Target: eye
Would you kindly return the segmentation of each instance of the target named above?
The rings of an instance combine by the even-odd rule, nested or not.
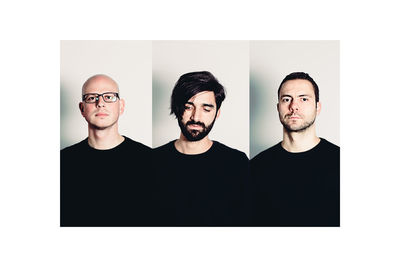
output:
[[[86,97],[86,101],[90,102],[94,102],[96,99],[96,97],[92,95],[90,95]]]
[[[204,109],[205,112],[210,112],[212,110],[205,108]]]
[[[108,94],[104,95],[105,99],[109,101],[114,101],[115,100],[115,96],[112,94]]]
[[[282,97],[282,102],[286,103],[290,101],[290,98],[286,97],[284,97],[283,99]]]
[[[193,107],[190,105],[185,105],[184,109],[187,110],[191,110]]]
[[[303,100],[301,101],[305,102],[309,100],[310,99],[304,97],[300,99]]]

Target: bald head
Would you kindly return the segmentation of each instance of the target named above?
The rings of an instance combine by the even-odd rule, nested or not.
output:
[[[119,88],[117,83],[110,77],[106,75],[102,74],[97,74],[93,76],[92,76],[86,80],[82,87],[82,95],[86,94],[88,90],[88,88],[95,87],[96,87],[96,85],[100,84],[104,86],[109,87],[109,92],[118,92],[119,94]]]

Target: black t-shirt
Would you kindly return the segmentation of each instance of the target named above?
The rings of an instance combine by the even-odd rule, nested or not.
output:
[[[214,140],[212,147],[204,153],[193,155],[181,154],[174,146],[174,140],[164,145],[155,149],[153,162],[155,174],[158,186],[158,196],[160,212],[157,221],[157,225],[174,226],[223,226],[240,225],[241,221],[245,183],[248,177],[248,158],[244,153],[226,146]]]
[[[250,161],[250,165],[252,180],[253,207],[254,225],[279,226],[339,226],[339,206],[340,202],[339,191],[340,169],[340,148],[322,138],[320,142],[310,150],[298,153],[291,153],[285,150],[280,143],[260,153]]]
[[[61,226],[122,226],[147,225],[152,208],[150,198],[150,181],[148,177],[150,165],[150,155],[151,149],[126,137],[124,141],[116,147],[108,150],[98,150],[88,146],[88,138],[61,151]]]

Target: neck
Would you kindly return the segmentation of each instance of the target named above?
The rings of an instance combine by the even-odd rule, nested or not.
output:
[[[198,141],[189,141],[184,137],[182,133],[181,132],[180,138],[174,142],[175,147],[180,153],[192,155],[204,153],[210,149],[213,143],[207,136],[202,139]]]
[[[284,128],[282,147],[289,152],[303,152],[311,149],[317,145],[320,141],[320,140],[321,139],[316,136],[315,128],[313,125],[304,131],[300,132],[290,132],[288,131]]]
[[[118,133],[118,128],[116,127],[112,127],[105,129],[100,129],[94,128],[89,126],[89,129],[88,142],[90,146],[96,149],[102,150],[111,149],[117,146],[123,142],[125,138]]]

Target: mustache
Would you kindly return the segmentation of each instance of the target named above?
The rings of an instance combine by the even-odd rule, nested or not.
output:
[[[205,128],[205,124],[199,121],[195,122],[197,121],[192,120],[190,122],[189,120],[186,124],[186,126],[193,125],[198,125],[203,127],[204,128]]]
[[[296,116],[301,118],[303,117],[299,114],[295,113],[293,113],[285,115],[285,117],[289,117],[287,118],[294,116]]]

